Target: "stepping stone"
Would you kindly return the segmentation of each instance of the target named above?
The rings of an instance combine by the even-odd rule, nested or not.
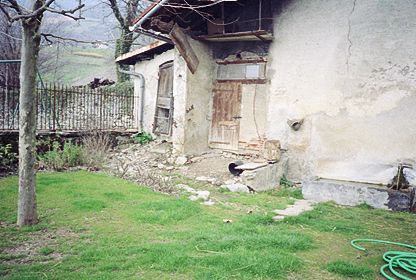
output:
[[[240,183],[232,183],[234,184],[224,185],[221,187],[230,190],[228,191],[235,192],[240,192],[249,193],[249,188],[247,186]]]
[[[275,221],[280,221],[284,219],[286,217],[278,215],[271,218]]]
[[[313,209],[313,202],[308,200],[297,200],[294,204],[285,209],[281,210],[280,209],[272,211],[278,215],[272,218],[276,221],[281,220],[282,220],[287,216],[297,216],[306,211],[314,210]]]

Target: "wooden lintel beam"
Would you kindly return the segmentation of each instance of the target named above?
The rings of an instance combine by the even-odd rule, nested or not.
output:
[[[187,36],[179,26],[175,24],[170,33],[170,36],[172,40],[177,48],[179,52],[184,59],[188,67],[192,74],[194,74],[195,73],[197,69],[199,64],[199,60],[195,52],[189,42],[187,38]]]

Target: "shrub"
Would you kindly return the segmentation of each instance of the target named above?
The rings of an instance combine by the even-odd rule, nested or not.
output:
[[[294,185],[294,183],[288,179],[287,178],[285,175],[283,175],[280,180],[280,186],[287,187],[293,187]]]
[[[133,135],[132,138],[137,142],[142,145],[146,144],[154,140],[151,134],[147,132],[144,131]]]
[[[38,155],[38,159],[45,167],[50,168],[56,170],[62,170],[71,167],[82,165],[84,162],[84,155],[83,148],[80,146],[68,141],[65,142],[62,148],[59,142],[54,141],[52,145],[52,149],[41,155]]]
[[[120,95],[125,95],[129,96],[133,95],[134,91],[134,83],[131,81],[127,81],[123,82],[119,82],[108,86],[106,86],[101,89],[108,92],[113,92]]]
[[[96,132],[86,135],[82,138],[82,142],[84,151],[84,162],[88,168],[93,169],[101,169],[103,164],[112,145],[111,139],[109,135],[101,132]]]
[[[11,144],[5,144],[7,145],[0,144],[0,166],[9,166],[14,164],[17,163],[17,154],[13,152]]]

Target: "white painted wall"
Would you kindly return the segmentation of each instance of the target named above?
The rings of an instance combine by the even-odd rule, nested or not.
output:
[[[135,105],[135,111],[138,115],[137,120],[139,122],[140,114],[141,102],[145,101],[144,102],[143,129],[147,132],[152,132],[153,128],[155,110],[158,86],[158,78],[159,66],[164,63],[168,61],[174,60],[174,50],[169,50],[159,55],[157,55],[151,60],[143,61],[136,63],[135,67],[135,71],[144,75],[145,79],[145,91],[143,100],[139,94],[139,86],[140,86],[138,78],[134,78],[134,94],[138,97],[138,101]],[[137,125],[139,128],[139,123]]]
[[[267,135],[269,139],[278,139],[288,151],[290,160],[289,176],[297,179],[315,176],[345,180],[386,183],[393,177],[397,160],[416,159],[416,57],[416,1],[402,0],[329,0],[283,0],[281,12],[276,15],[274,41],[270,49],[269,62],[269,76],[271,80],[268,105]],[[304,118],[305,122],[299,131],[292,131],[287,124],[287,119]]]

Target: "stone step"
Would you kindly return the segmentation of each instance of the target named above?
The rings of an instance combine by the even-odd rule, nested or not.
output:
[[[252,170],[260,168],[268,165],[268,163],[267,162],[257,163],[253,162],[249,162],[235,167],[235,169],[242,170]]]
[[[303,200],[298,200],[292,205],[285,209],[279,209],[272,211],[278,215],[273,217],[274,218],[272,219],[276,221],[281,220],[288,216],[297,216],[306,211],[308,211],[313,210],[313,206],[314,202],[309,200]]]

